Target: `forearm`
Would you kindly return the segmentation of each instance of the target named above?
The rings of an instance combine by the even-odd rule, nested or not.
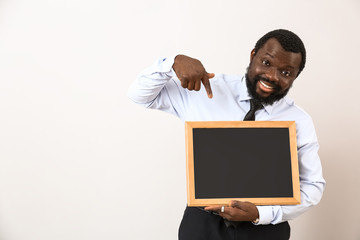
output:
[[[145,69],[130,86],[127,93],[128,97],[133,101],[138,104],[144,105],[145,107],[149,107],[159,94],[164,87],[167,82],[175,75],[174,71],[172,70],[172,66],[174,63],[174,57],[170,58],[163,58],[158,60],[151,66]]]
[[[282,222],[291,220],[295,218],[309,210],[313,206],[319,203],[322,195],[325,183],[323,182],[319,182],[307,183],[303,182],[301,185],[301,204],[297,205],[286,205],[278,206],[280,205],[272,206],[257,206],[259,213],[259,220],[260,218],[259,224],[277,224]]]

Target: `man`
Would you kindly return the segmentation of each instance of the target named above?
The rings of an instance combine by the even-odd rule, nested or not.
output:
[[[243,121],[245,114],[247,120],[274,121],[295,121],[297,130],[297,147],[298,151],[301,197],[301,204],[290,206],[257,206],[248,202],[231,201],[227,207],[213,206],[203,208],[191,207],[186,208],[179,230],[179,239],[188,240],[202,239],[206,240],[229,239],[290,239],[290,228],[287,221],[293,219],[306,211],[320,201],[325,184],[322,174],[322,169],[318,153],[318,143],[313,123],[310,116],[297,106],[286,96],[294,81],[303,69],[306,61],[306,51],[301,39],[295,34],[287,30],[278,29],[265,34],[256,44],[250,55],[250,64],[244,77],[209,73],[205,69],[200,61],[180,54],[174,58],[164,58],[159,60],[152,66],[144,71],[130,87],[128,95],[133,101],[148,108],[158,109],[175,115],[184,121]],[[253,113],[249,120],[247,112]]]

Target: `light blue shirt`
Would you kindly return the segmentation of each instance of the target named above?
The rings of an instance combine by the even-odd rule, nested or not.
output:
[[[200,91],[189,91],[181,87],[180,82],[172,68],[174,61],[174,57],[158,59],[151,67],[144,70],[129,88],[128,95],[134,102],[149,108],[161,110],[175,115],[183,121],[242,121],[245,115],[250,110],[250,104],[246,84],[245,77],[217,74],[210,82],[213,94],[213,98],[209,99],[203,86]],[[301,198],[301,204],[297,205],[291,205],[257,206],[259,212],[260,220],[259,224],[275,224],[293,219],[306,211],[320,201],[325,186],[325,182],[322,176],[322,168],[318,152],[319,147],[315,130],[311,117],[300,108],[289,98],[285,97],[271,105],[266,105],[263,109],[256,111],[256,120],[265,121],[296,121],[298,155]]]

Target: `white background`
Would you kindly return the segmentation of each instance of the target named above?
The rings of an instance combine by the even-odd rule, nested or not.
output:
[[[308,50],[307,66],[290,91],[290,96],[313,117],[321,147],[320,153],[327,185],[322,201],[318,206],[291,222],[293,240],[326,240],[330,239],[359,240],[360,189],[359,112],[360,70],[359,46],[360,4],[357,0],[282,1],[142,0],[135,1],[83,0],[48,1],[44,0],[0,0],[0,240],[14,240],[177,239],[177,231],[186,203],[185,154],[184,126],[180,120],[162,112],[143,109],[126,98],[127,88],[139,72],[161,56],[169,56],[179,53],[184,53],[201,60],[209,72],[243,74],[249,62],[250,52],[258,38],[270,30],[284,28],[292,30],[302,38]]]

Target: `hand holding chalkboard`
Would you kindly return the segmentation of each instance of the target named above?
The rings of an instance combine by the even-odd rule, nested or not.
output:
[[[257,208],[253,203],[234,200],[230,202],[228,206],[223,208],[223,206],[222,205],[206,207],[205,210],[210,211],[218,212],[219,215],[226,219],[230,221],[253,221],[258,218],[259,218],[259,213]]]

